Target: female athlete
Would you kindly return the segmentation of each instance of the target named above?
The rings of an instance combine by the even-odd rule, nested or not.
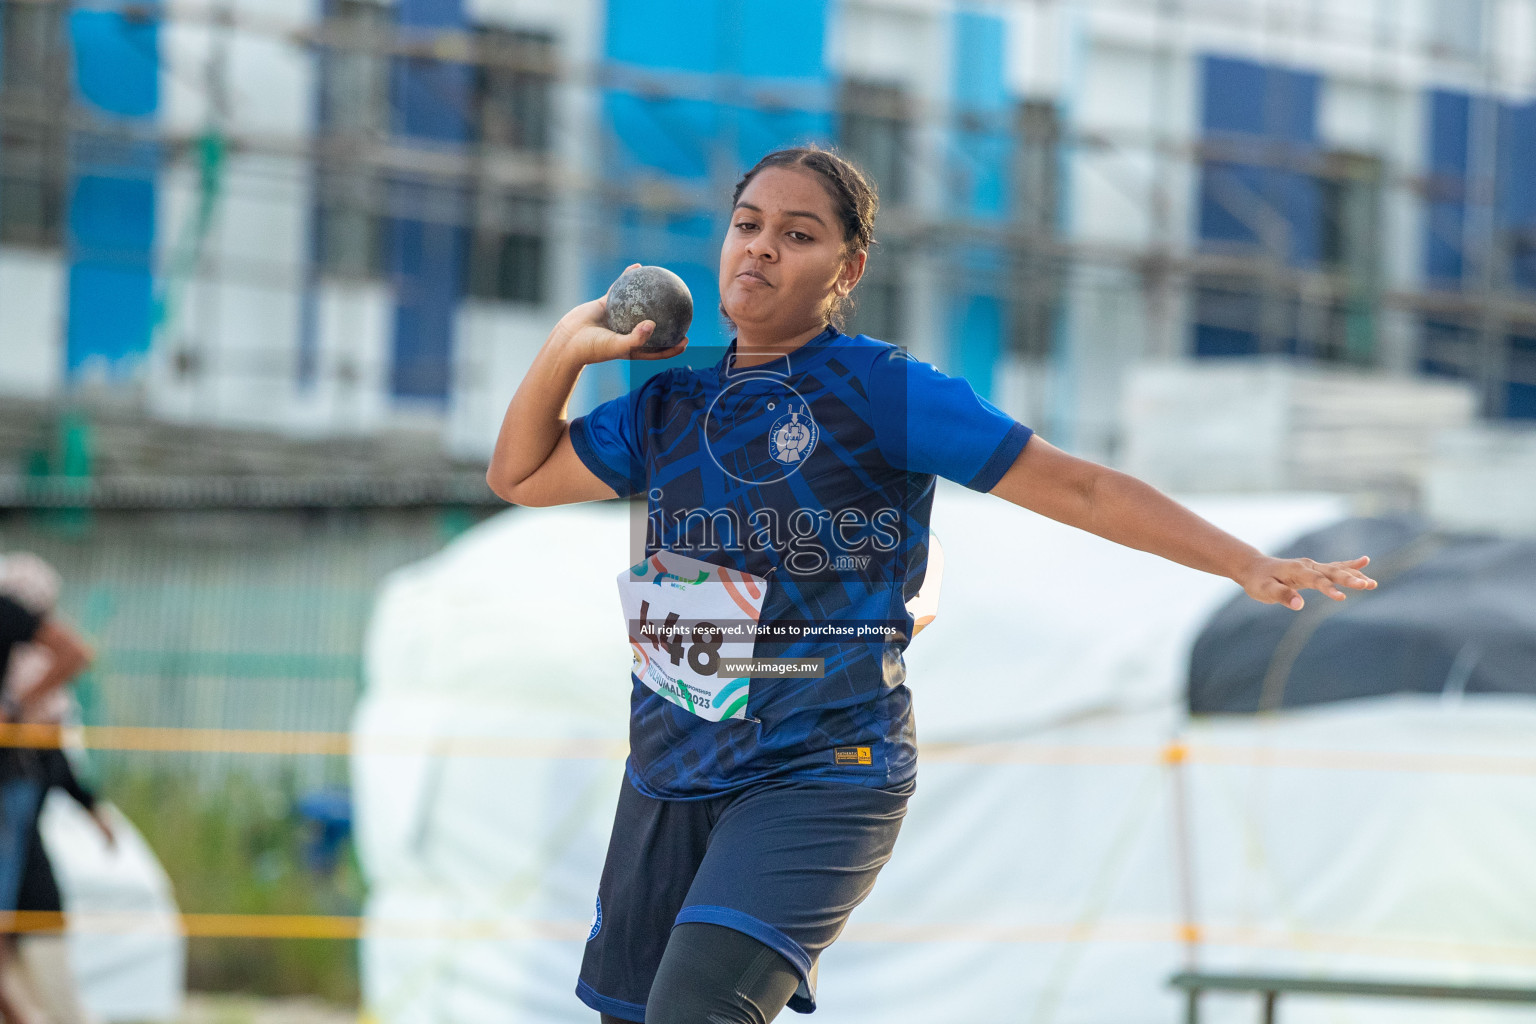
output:
[[[814,1010],[817,959],[868,893],[893,846],[916,775],[916,748],[902,653],[915,629],[907,604],[924,580],[934,479],[941,475],[1072,526],[1238,582],[1253,599],[1298,608],[1308,587],[1335,599],[1376,585],[1360,571],[1368,559],[1328,563],[1267,557],[1134,478],[1062,452],[975,394],[970,386],[882,341],[840,332],[842,310],[866,269],[878,197],[858,170],[831,152],[808,146],[769,153],[736,186],[719,264],[721,307],[736,336],[712,367],[668,369],[574,421],[564,413],[582,367],[609,359],[667,359],[688,346],[642,354],[649,320],[625,336],[604,329],[604,299],[582,303],[556,324],[510,403],[486,478],[498,496],[534,507],[645,494],[648,534],[642,575],[655,557],[690,566],[650,592],[658,599],[718,572],[759,631],[753,655],[819,658],[809,675],[750,674],[711,694],[683,681],[682,664],[710,671],[707,636],[669,661],[657,641],[635,642],[630,754],[576,993],[609,1024],[763,1024],[784,1009]]]

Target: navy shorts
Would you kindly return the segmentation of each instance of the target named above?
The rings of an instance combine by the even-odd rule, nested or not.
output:
[[[626,1020],[643,1021],[648,994],[674,924],[700,922],[733,928],[763,942],[784,956],[802,977],[788,1008],[807,1014],[815,1009],[815,975],[818,956],[840,933],[852,911],[870,893],[878,873],[890,856],[915,782],[884,790],[842,782],[789,778],[769,780],[725,796],[695,801],[658,800],[642,794],[625,778],[577,987],[577,996],[592,1009]]]

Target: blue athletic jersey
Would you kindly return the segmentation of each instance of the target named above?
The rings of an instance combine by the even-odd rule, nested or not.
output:
[[[834,778],[878,787],[902,783],[915,774],[916,745],[902,653],[913,631],[905,603],[919,588],[926,565],[929,520],[936,474],[981,491],[991,490],[1023,449],[1032,431],[977,395],[965,380],[948,376],[893,345],[861,335],[851,338],[830,327],[802,347],[767,364],[736,369],[734,340],[715,367],[669,369],[570,423],[572,446],[585,465],[621,496],[647,495],[646,557],[662,548],[763,577],[769,581],[760,619],[766,632],[756,640],[755,657],[822,657],[823,678],[752,677],[746,721],[707,722],[659,696],[633,676],[629,778],[641,793],[664,799],[698,799],[726,793],[765,777],[783,775]]]

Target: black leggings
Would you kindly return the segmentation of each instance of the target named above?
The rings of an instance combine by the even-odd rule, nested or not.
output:
[[[766,1024],[777,1016],[798,987],[801,977],[786,958],[761,942],[741,932],[712,924],[689,922],[673,927],[648,997],[644,1024]],[[622,1019],[602,1013],[601,1024],[629,1024]]]

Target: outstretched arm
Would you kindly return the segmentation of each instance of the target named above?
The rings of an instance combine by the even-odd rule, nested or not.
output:
[[[1128,475],[1068,454],[1032,435],[1012,466],[990,492],[1049,518],[1133,548],[1146,551],[1187,566],[1235,580],[1255,601],[1283,604],[1296,611],[1304,605],[1300,590],[1315,589],[1338,601],[1345,599],[1345,589],[1372,590],[1377,583],[1359,571],[1370,562],[1366,556],[1343,562],[1317,563],[1310,559],[1274,559],[1210,523],[1147,484]]]

